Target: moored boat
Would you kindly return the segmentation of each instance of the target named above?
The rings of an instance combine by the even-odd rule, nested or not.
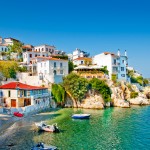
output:
[[[14,116],[21,117],[25,116],[21,113],[19,112],[18,112],[14,112]]]
[[[40,130],[46,131],[49,132],[53,132],[57,133],[61,131],[59,129],[57,125],[57,124],[48,125],[42,122],[40,123],[35,123],[35,124],[39,129]]]
[[[36,144],[33,148],[30,149],[33,150],[57,150],[57,147],[50,145],[49,146],[44,144],[45,143],[38,142],[40,143]]]
[[[89,119],[90,118],[90,114],[75,114],[71,116],[73,117],[71,118],[76,119]]]

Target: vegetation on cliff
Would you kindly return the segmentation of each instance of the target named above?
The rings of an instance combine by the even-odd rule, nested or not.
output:
[[[108,86],[105,81],[95,78],[94,78],[90,80],[89,83],[91,85],[92,89],[98,91],[102,96],[105,102],[107,102],[111,101],[111,91],[109,87]]]
[[[53,100],[59,104],[63,105],[63,104],[65,100],[65,93],[66,95],[65,90],[62,85],[58,84],[52,84],[52,92]]]
[[[94,78],[90,80],[88,80],[74,73],[70,73],[69,75],[64,78],[62,85],[58,84],[53,84],[52,87],[52,93],[54,97],[54,98],[57,103],[64,102],[65,98],[65,92],[70,96],[76,106],[78,102],[83,102],[81,101],[85,98],[88,91],[89,90],[95,91],[97,93],[101,94],[105,102],[111,101],[111,91],[109,87],[108,86],[105,81]]]
[[[13,61],[0,61],[0,70],[2,74],[6,79],[9,78],[16,78],[16,71],[18,70],[18,66],[17,62]]]

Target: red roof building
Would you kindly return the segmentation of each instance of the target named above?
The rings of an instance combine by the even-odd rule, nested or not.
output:
[[[0,89],[16,89],[29,90],[37,90],[48,89],[46,88],[35,86],[33,86],[18,82],[11,82],[9,83],[8,83],[4,85],[0,86]]]

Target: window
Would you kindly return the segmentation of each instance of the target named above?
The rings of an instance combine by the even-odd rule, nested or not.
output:
[[[64,66],[62,65],[64,64],[60,63],[60,67]]]
[[[3,47],[2,50],[3,52]]]
[[[124,63],[124,60],[122,60],[122,63]]]
[[[114,59],[114,65],[116,65],[116,59]]]
[[[7,48],[5,48],[5,53],[7,50]]]
[[[46,48],[46,51],[48,51],[48,48]]]
[[[51,49],[49,49],[49,52],[51,52]]]
[[[81,61],[81,64],[83,64],[83,61]]]
[[[54,62],[54,67],[56,67],[56,62]]]
[[[60,70],[60,74],[63,74],[63,70]]]
[[[54,75],[56,75],[56,70],[54,70]]]
[[[44,51],[43,47],[42,50],[43,51]]]
[[[46,67],[46,63],[44,63],[45,68]]]
[[[40,52],[40,47],[39,50]]]
[[[124,67],[121,67],[121,71],[124,71]]]
[[[122,77],[125,77],[125,74],[121,74]]]
[[[35,54],[35,57],[37,57],[37,54]]]
[[[9,89],[8,93],[8,97],[11,97],[11,91]]]
[[[47,72],[47,70],[45,70],[45,75]]]
[[[32,54],[29,54],[29,57],[32,58]]]
[[[30,96],[30,91],[27,91],[27,96]]]

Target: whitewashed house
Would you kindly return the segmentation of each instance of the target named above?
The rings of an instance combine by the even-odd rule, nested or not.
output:
[[[9,49],[8,48],[9,45],[13,45],[14,40],[15,41],[19,42],[19,40],[12,38],[4,38],[4,40],[1,36],[0,38],[0,60],[7,60],[7,55],[4,53],[8,52]],[[16,58],[16,54],[14,53],[12,53],[11,56],[12,58]]]
[[[31,60],[36,57],[38,56],[45,57],[51,56],[54,55],[63,55],[66,53],[60,50],[55,50],[57,49],[53,46],[47,45],[46,44],[44,45],[36,46],[31,49],[33,50],[30,50],[23,52],[23,64],[24,64],[28,65],[32,63]]]
[[[96,64],[101,67],[103,66],[107,66],[107,68],[109,72],[109,77],[111,80],[112,74],[116,74],[118,80],[121,80],[128,81],[127,71],[128,61],[127,52],[125,51],[124,55],[122,55],[120,54],[120,50],[118,50],[118,54],[111,53],[109,52],[105,52],[94,56],[93,59],[93,64]]]
[[[24,83],[28,83],[32,85],[40,85],[44,84],[45,85],[49,85],[51,83],[58,83],[62,82],[63,77],[67,75],[68,75],[68,60],[61,59],[57,58],[47,57],[38,56],[34,58],[33,58],[30,65],[28,65],[30,69],[31,75],[26,75],[30,73],[22,73],[18,75],[18,77],[19,81]]]
[[[32,106],[40,104],[44,106],[49,106],[50,98],[50,94],[48,90],[48,88],[43,87],[33,86],[25,84],[18,82],[11,82],[4,85],[0,86],[0,96],[2,100],[1,101],[3,106],[6,107],[14,107],[12,108],[27,107],[28,110],[28,107],[26,106]]]
[[[82,65],[88,65],[92,63],[92,59],[87,57],[79,57],[73,60],[73,64],[77,66]]]
[[[75,48],[77,49],[73,51],[73,54],[72,59],[74,60],[80,57],[88,57],[89,55],[89,53],[88,53],[77,48]]]

